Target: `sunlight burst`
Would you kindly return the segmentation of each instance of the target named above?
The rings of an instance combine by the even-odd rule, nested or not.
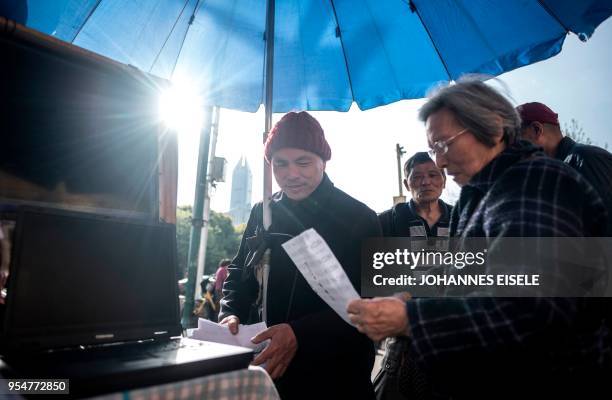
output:
[[[174,84],[160,95],[159,108],[160,115],[165,124],[171,129],[177,131],[178,135],[193,134],[198,134],[201,128],[203,121],[203,108],[202,99],[187,83],[172,83]]]

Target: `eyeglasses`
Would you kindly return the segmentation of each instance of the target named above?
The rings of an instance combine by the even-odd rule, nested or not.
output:
[[[431,157],[435,157],[437,155],[443,155],[447,153],[449,144],[459,136],[464,133],[469,129],[467,127],[459,132],[448,139],[434,142],[432,148],[428,152]]]

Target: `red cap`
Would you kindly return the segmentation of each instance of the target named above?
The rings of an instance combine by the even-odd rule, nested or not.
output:
[[[265,159],[270,162],[273,154],[277,151],[284,148],[297,148],[317,154],[324,161],[328,161],[331,157],[331,150],[328,143],[325,138],[323,130],[316,119],[306,112],[289,112],[280,119],[269,133],[264,148]]]
[[[547,123],[559,126],[558,115],[554,112],[547,106],[541,103],[537,102],[533,102],[529,103],[526,103],[519,106],[516,109],[520,115],[523,125],[533,122]]]

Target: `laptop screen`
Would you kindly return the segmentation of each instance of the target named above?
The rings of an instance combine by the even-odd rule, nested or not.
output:
[[[153,338],[180,334],[176,269],[176,242],[174,225],[110,218],[63,211],[22,210],[19,215],[12,264],[7,308],[6,331],[9,342],[20,347],[33,347],[44,348]]]

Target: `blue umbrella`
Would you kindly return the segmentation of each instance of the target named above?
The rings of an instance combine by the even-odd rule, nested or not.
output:
[[[433,84],[456,79],[466,73],[480,73],[494,76],[550,57],[560,52],[566,35],[572,31],[585,41],[600,23],[612,14],[612,0],[437,0],[266,0],[54,0],[29,0],[29,26],[116,60],[166,78],[178,75],[190,77],[208,104],[238,110],[255,112],[263,102],[266,106],[266,133],[271,126],[271,112],[284,112],[292,110],[326,110],[347,111],[354,101],[363,110],[405,99],[422,98]],[[266,171],[264,197],[268,199],[271,189],[271,175]]]
[[[438,0],[336,0],[322,1],[277,0],[272,8],[274,17],[273,112],[296,110],[326,110],[347,111],[354,101],[363,110],[405,99],[422,98],[435,82],[455,80],[464,73],[482,73],[494,76],[550,57],[560,52],[567,33],[572,31],[585,41],[598,25],[612,14],[612,0]],[[61,39],[168,79],[173,73],[188,76],[195,80],[209,104],[253,113],[265,100],[266,0],[39,0],[28,0],[29,16],[27,25]]]

